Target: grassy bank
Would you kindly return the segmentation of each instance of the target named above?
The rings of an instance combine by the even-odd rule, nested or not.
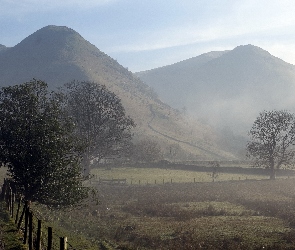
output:
[[[15,224],[9,216],[8,212],[6,210],[4,202],[0,202],[0,238],[2,246],[5,246],[4,250],[25,250],[27,249],[22,243],[20,239],[21,235],[18,231]]]

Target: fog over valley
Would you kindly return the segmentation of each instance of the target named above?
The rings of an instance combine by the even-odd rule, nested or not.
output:
[[[229,51],[217,52],[210,52],[167,66],[146,71],[136,73],[144,82],[153,87],[159,95],[161,99],[173,107],[184,111],[189,115],[208,123],[216,128],[228,128],[240,135],[246,136],[256,116],[263,110],[282,109],[293,111],[295,102],[293,96],[295,85],[295,67],[292,65],[272,55],[261,48],[251,45],[241,45]]]
[[[295,6],[293,1],[247,0],[224,1],[90,0],[45,1],[45,0],[0,1],[0,191],[0,249],[121,250],[184,250],[195,249],[220,250],[295,249],[295,33]]]

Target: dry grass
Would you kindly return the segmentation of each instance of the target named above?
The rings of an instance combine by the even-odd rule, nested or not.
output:
[[[257,181],[237,181],[198,183],[177,183],[161,185],[131,185],[119,186],[97,185],[97,195],[94,191],[91,198],[81,208],[68,211],[43,211],[44,215],[48,220],[57,221],[67,229],[73,231],[77,234],[85,235],[95,243],[102,239],[114,248],[125,249],[295,249],[295,233],[293,227],[295,223],[295,180],[290,179],[271,181],[267,180]]]

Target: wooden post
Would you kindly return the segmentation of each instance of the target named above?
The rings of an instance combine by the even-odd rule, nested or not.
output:
[[[195,182],[195,177],[194,179],[194,184]]]
[[[12,218],[12,214],[13,206],[12,208],[13,200],[13,194],[11,186],[9,189],[9,200],[8,198],[9,204],[9,209],[10,215]]]
[[[139,186],[140,184],[140,179],[139,181]]]
[[[29,211],[29,220],[28,227],[29,225],[28,236],[28,242],[29,250],[33,250],[33,212],[31,211]]]
[[[11,218],[15,217],[14,216],[14,209],[15,195],[16,194],[12,193],[11,202]]]
[[[52,231],[52,227],[48,227],[48,239],[47,250],[52,250],[52,238],[53,234]]]
[[[28,207],[28,201],[26,201],[24,206],[23,209],[20,219],[18,223],[18,225],[17,229],[20,230],[21,224],[24,216]]]
[[[66,250],[67,248],[67,237],[60,237],[60,250]]]
[[[30,209],[26,208],[25,213],[25,224],[24,233],[23,244],[27,244],[28,234],[28,226],[29,214],[29,210]]]
[[[42,234],[41,230],[42,222],[41,220],[38,220],[37,236],[37,240],[36,244],[37,242],[36,250],[41,250],[41,232]]]
[[[17,211],[15,220],[15,224],[17,224],[18,220],[19,212],[21,204],[21,195],[19,195],[19,199]]]
[[[11,199],[12,191],[9,185],[10,184],[7,184],[6,193],[6,198],[5,198],[7,209],[9,211],[9,215],[11,212]]]
[[[171,182],[172,184],[172,180],[171,178]]]
[[[164,178],[163,180],[163,185],[164,183]]]

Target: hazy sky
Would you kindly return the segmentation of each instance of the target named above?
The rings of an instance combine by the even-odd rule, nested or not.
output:
[[[252,44],[267,50],[272,54],[290,63],[295,64],[295,6],[294,1],[288,0],[156,0],[0,0],[0,44],[7,46],[14,46],[26,37],[42,27],[49,25],[58,25],[70,27],[80,33],[84,38],[134,72],[170,64],[214,50],[221,50],[232,49],[239,45]]]

